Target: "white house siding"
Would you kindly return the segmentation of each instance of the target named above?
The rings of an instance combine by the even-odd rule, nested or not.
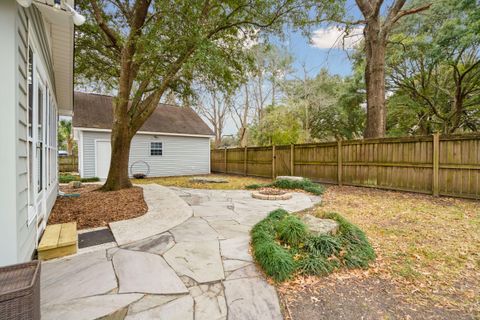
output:
[[[2,75],[0,79],[2,116],[0,118],[0,133],[2,149],[0,160],[2,167],[0,178],[0,239],[0,266],[30,260],[36,247],[37,235],[37,225],[35,220],[28,224],[28,167],[27,148],[28,104],[27,97],[28,87],[27,83],[28,51],[28,24],[34,32],[32,36],[39,45],[39,60],[47,72],[47,76],[52,84],[52,66],[49,54],[48,41],[41,15],[35,6],[25,9],[21,7],[14,0],[0,1],[0,32],[2,40],[2,50],[0,50],[0,68]],[[46,191],[44,204],[49,212],[55,200],[57,192],[57,178]],[[57,167],[56,156],[52,167]]]
[[[150,167],[149,177],[184,175],[207,174],[210,172],[210,140],[206,137],[199,137],[177,136],[159,135],[155,136],[150,134],[137,134],[132,141],[130,153],[129,168],[136,161],[145,161]],[[81,173],[82,177],[96,177],[95,166],[96,157],[95,152],[95,140],[110,140],[110,132],[102,132],[82,131],[81,138],[82,144],[80,148],[80,152],[82,172]],[[156,142],[154,141],[163,143],[163,156],[150,156],[150,142]],[[137,168],[141,168],[140,163]]]

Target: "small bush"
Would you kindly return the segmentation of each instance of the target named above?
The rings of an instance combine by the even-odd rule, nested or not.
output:
[[[311,275],[325,275],[342,266],[349,268],[365,268],[375,257],[375,253],[363,231],[336,213],[326,213],[323,218],[335,219],[339,224],[339,232],[334,235],[309,235],[306,225],[298,217],[288,214],[284,209],[278,209],[270,213],[266,218],[255,225],[251,232],[254,257],[266,273],[276,281],[283,281],[287,279],[295,272]]]
[[[89,178],[81,178],[80,181],[83,182],[87,183],[90,182],[97,182],[101,180],[97,177],[91,177]]]
[[[338,253],[341,249],[342,244],[340,240],[336,237],[329,235],[319,235],[317,236],[312,236],[308,238],[305,244],[305,249],[311,254],[316,255],[320,255],[326,258]]]
[[[285,249],[281,246],[275,242],[271,241],[259,241],[254,248],[254,254],[255,258],[262,267],[266,273],[270,276],[276,281],[283,281],[289,278],[293,272],[295,268],[295,264],[292,255]]]
[[[321,195],[324,191],[324,187],[321,185],[314,183],[310,180],[309,179],[305,179],[297,181],[284,179],[279,179],[272,183],[272,186],[283,189],[299,189],[312,193],[316,195]]]
[[[245,186],[246,189],[259,189],[263,187],[270,186],[267,184],[253,184]]]
[[[303,259],[299,261],[298,266],[298,271],[303,274],[310,275],[326,275],[330,273],[334,270],[335,266],[333,262],[328,261],[324,256],[320,255],[309,255]]]
[[[289,245],[293,246],[297,246],[305,240],[307,236],[307,228],[305,224],[301,220],[295,216],[291,215],[286,215],[283,219],[279,221],[277,228],[278,235],[279,239],[280,239]]]

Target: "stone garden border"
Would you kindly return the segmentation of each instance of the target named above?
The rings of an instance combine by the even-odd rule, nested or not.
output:
[[[252,191],[252,197],[256,199],[263,200],[287,200],[292,198],[292,194],[291,193],[287,193],[279,195],[273,195],[263,194],[258,191],[254,191],[253,193]]]

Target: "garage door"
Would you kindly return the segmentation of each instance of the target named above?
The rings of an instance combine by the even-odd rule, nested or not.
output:
[[[107,179],[110,164],[111,152],[111,145],[110,141],[96,141],[96,176],[100,178],[101,179]]]

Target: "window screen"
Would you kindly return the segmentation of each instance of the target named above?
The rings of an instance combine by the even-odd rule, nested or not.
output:
[[[162,142],[151,142],[150,149],[150,155],[153,156],[161,156],[163,153],[163,147]]]

